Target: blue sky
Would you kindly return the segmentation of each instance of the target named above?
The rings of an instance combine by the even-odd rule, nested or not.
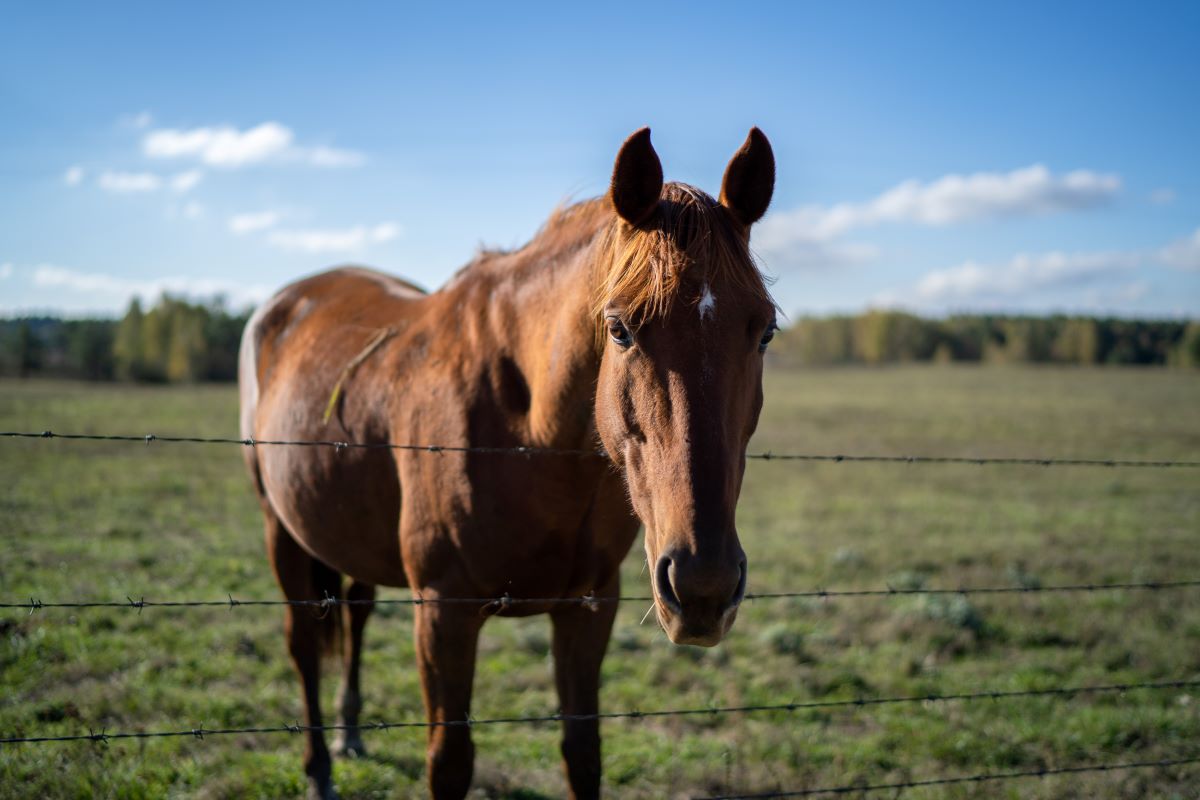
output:
[[[616,149],[627,133],[649,124],[667,175],[716,193],[725,164],[752,124],[764,129],[779,163],[775,200],[751,240],[790,315],[893,305],[936,314],[965,310],[1056,311],[1198,317],[1200,304],[1200,4],[705,3],[492,5],[413,9],[389,5],[219,4],[9,5],[0,38],[0,311],[120,312],[132,293],[225,293],[236,303],[251,302],[296,277],[344,261],[370,264],[436,288],[482,244],[514,247],[529,238],[557,202],[604,192]]]

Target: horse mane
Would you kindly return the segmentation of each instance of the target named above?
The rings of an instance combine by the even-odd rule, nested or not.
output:
[[[599,318],[610,303],[619,299],[628,318],[637,322],[666,315],[685,282],[685,278],[697,282],[730,285],[754,298],[775,305],[767,288],[767,280],[750,253],[744,233],[726,210],[708,194],[686,183],[665,183],[657,208],[645,222],[635,227],[615,219],[598,244],[597,271],[592,311]]]
[[[717,201],[703,191],[683,183],[665,183],[657,208],[646,221],[635,227],[619,219],[607,195],[557,207],[529,242],[514,251],[483,247],[454,277],[475,269],[508,269],[511,256],[526,262],[558,262],[590,246],[595,246],[590,312],[599,319],[608,305],[618,298],[630,319],[641,321],[666,314],[687,279],[707,283],[727,283],[754,298],[775,305],[767,288],[768,282],[749,251],[743,230]]]

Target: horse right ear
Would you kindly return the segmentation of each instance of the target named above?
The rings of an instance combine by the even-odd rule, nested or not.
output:
[[[650,141],[650,129],[645,127],[631,135],[623,144],[616,158],[609,195],[617,212],[625,221],[637,226],[646,220],[656,207],[663,187],[663,173],[661,163]]]

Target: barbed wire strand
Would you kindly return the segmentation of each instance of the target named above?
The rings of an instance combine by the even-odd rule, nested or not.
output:
[[[1156,690],[1200,687],[1200,679],[1178,680],[1020,690],[999,690],[959,693],[791,702],[787,703],[639,711],[601,712],[589,714],[561,714],[438,721],[410,721],[363,723],[357,725],[333,724],[314,726],[296,724],[239,728],[209,728],[199,727],[172,731],[96,733],[54,736],[14,737],[0,738],[0,744],[20,744],[83,741],[107,742],[112,740],[181,737],[203,738],[218,735],[292,733],[312,731],[383,730],[408,728],[469,727],[492,725],[552,723],[566,721],[589,721],[619,719],[643,719],[688,716],[712,716],[737,713],[796,712],[821,709],[856,708],[902,704],[916,704],[986,700],[998,701],[1019,698],[1059,696],[1073,698],[1079,695],[1121,693],[1138,690]]]
[[[468,446],[327,440],[270,440],[245,438],[158,435],[94,434],[64,434],[47,430],[39,432],[17,431],[0,431],[0,437],[15,438],[156,443],[233,444],[252,447],[267,446],[331,447],[338,450],[351,449],[382,449],[436,453],[509,454],[528,456],[547,455],[608,458],[604,450],[550,448],[527,446]],[[1120,468],[1200,468],[1200,460],[1146,460],[1099,458],[989,457],[910,455],[867,455],[788,453],[765,452],[747,453],[746,459],[762,460],[849,463],[967,464],[976,465],[1088,466]]]
[[[875,784],[855,784],[788,791],[772,791],[759,793],[698,797],[693,800],[764,800],[768,798],[785,798],[821,795],[841,795],[894,790],[898,794],[907,789],[958,784],[1003,781],[1034,777],[1045,777],[1060,775],[1153,768],[1162,768],[1200,763],[1200,757],[1185,757],[1154,760],[1068,766],[1001,772]]]
[[[17,602],[0,602],[0,609],[21,609],[30,612],[56,608],[71,609],[116,608],[140,611],[147,608],[220,607],[228,608],[285,606],[324,609],[340,606],[365,605],[388,605],[411,606],[446,604],[479,605],[485,611],[499,612],[516,605],[573,605],[595,607],[601,604],[628,602],[654,602],[653,595],[595,596],[547,598],[485,597],[423,597],[360,599],[329,596],[318,599],[237,599],[230,594],[224,599],[198,600],[146,600],[144,596],[134,599],[131,595],[123,601],[108,600],[88,601],[44,601],[36,597]],[[1179,580],[1110,583],[1063,584],[1057,585],[986,586],[947,588],[896,588],[833,590],[822,589],[753,593],[745,593],[744,600],[749,601],[792,598],[821,600],[842,598],[959,595],[1034,594],[1121,591],[1166,591],[1200,588],[1200,580]]]

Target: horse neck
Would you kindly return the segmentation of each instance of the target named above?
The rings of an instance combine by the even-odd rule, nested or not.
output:
[[[557,250],[511,254],[515,262],[503,270],[504,280],[493,288],[489,307],[490,326],[500,341],[508,340],[512,352],[501,354],[514,360],[527,385],[529,401],[526,436],[531,444],[548,447],[591,447],[594,443],[594,393],[601,359],[596,344],[596,324],[592,312],[595,248],[590,240],[567,251]]]

